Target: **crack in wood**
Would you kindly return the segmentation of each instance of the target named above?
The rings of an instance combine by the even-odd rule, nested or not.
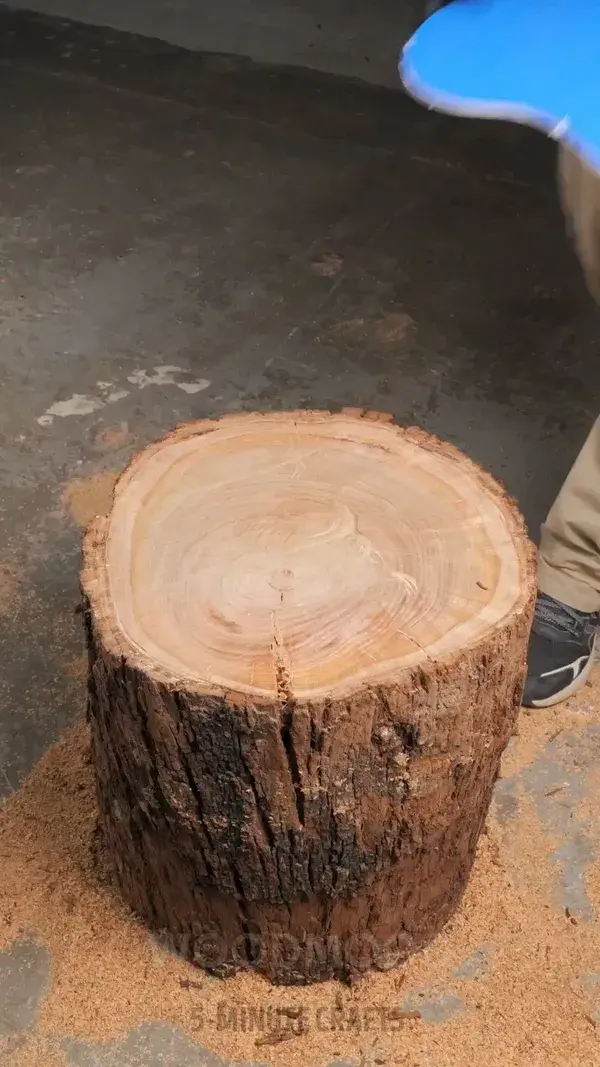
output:
[[[286,655],[283,638],[277,624],[275,613],[272,614],[273,639],[271,648],[275,673],[276,688],[278,699],[288,702],[293,700],[292,683],[292,675],[291,668]]]
[[[305,797],[299,765],[294,743],[293,728],[294,704],[290,701],[282,707],[282,722],[280,734],[287,760],[294,793],[295,803],[300,826],[304,829],[305,821]]]

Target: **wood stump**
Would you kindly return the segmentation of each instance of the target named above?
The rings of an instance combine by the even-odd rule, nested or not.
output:
[[[383,415],[348,411],[233,416],[184,426],[137,456],[117,483],[111,514],[94,522],[85,537],[82,583],[89,648],[89,713],[103,840],[125,899],[171,947],[215,974],[250,965],[280,984],[352,977],[371,967],[389,968],[431,939],[456,908],[468,878],[503,752],[518,713],[535,586],[535,559],[520,516],[497,483],[457,451],[417,430],[401,430]]]

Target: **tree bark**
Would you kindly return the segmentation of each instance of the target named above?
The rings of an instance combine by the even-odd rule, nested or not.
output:
[[[503,752],[518,714],[535,586],[535,559],[517,510],[493,480],[450,446],[367,413],[304,413],[235,417],[183,427],[136,458],[117,484],[112,513],[95,521],[85,535],[82,584],[89,655],[89,714],[102,836],[120,889],[132,907],[171,948],[215,974],[252,966],[277,983],[298,983],[335,977],[350,979],[370,968],[390,968],[432,939],[457,907],[470,872]],[[173,538],[180,538],[173,559],[168,555]]]

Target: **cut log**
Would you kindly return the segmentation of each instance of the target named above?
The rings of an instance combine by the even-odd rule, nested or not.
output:
[[[110,516],[95,520],[85,536],[82,583],[89,649],[89,708],[102,837],[121,890],[130,905],[173,949],[218,975],[249,965],[280,984],[357,975],[369,967],[390,967],[430,940],[454,911],[466,884],[503,752],[517,717],[536,581],[534,555],[517,509],[493,480],[453,448],[417,430],[402,430],[383,415],[346,411],[233,416],[184,426],[138,456],[117,483]]]

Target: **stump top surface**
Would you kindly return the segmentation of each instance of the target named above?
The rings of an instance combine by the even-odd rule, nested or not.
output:
[[[339,695],[368,682],[383,683],[426,657],[437,659],[471,645],[523,603],[531,593],[529,548],[518,513],[493,480],[453,449],[417,431],[405,431],[382,419],[303,412],[274,415],[234,416],[184,427],[140,454],[118,482],[112,513],[87,550],[84,582],[96,613],[110,618],[113,637],[174,678],[205,690],[229,690],[281,699]]]

